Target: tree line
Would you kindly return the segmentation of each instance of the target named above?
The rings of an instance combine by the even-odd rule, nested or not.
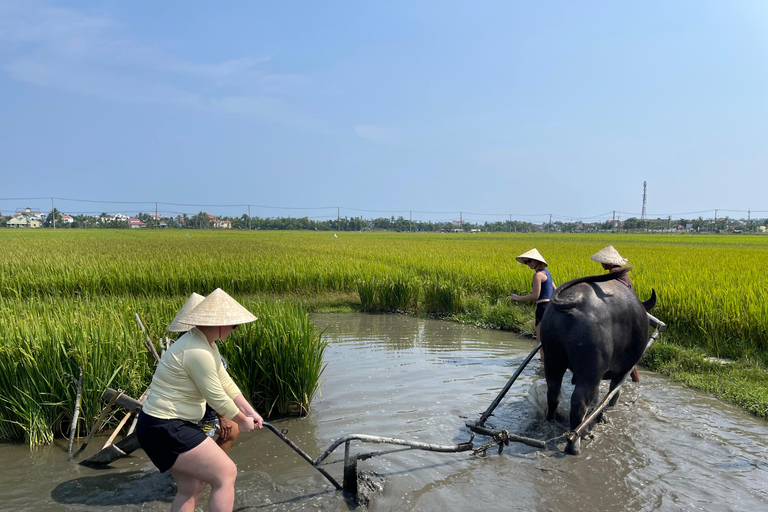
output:
[[[760,226],[768,226],[768,219],[747,221],[728,218],[708,219],[663,218],[651,219],[639,219],[632,217],[619,222],[610,220],[594,222],[559,221],[538,224],[513,220],[495,221],[479,223],[468,221],[458,223],[425,221],[407,219],[402,216],[381,217],[372,219],[360,217],[342,217],[335,219],[316,220],[305,217],[251,217],[244,214],[239,217],[221,217],[217,220],[230,221],[232,229],[247,230],[290,230],[353,231],[376,230],[403,232],[475,232],[509,232],[513,233],[544,232],[572,233],[585,232],[710,232],[721,233],[756,232],[761,231]],[[63,223],[61,212],[54,208],[43,221],[43,226],[70,229],[96,228],[101,229],[130,229],[129,223],[121,220],[103,220],[110,217],[104,212],[100,216],[74,215],[71,223]],[[174,217],[163,217],[156,219],[153,214],[141,212],[134,217],[145,223],[147,228],[212,229],[216,226],[208,213],[201,211],[195,215],[181,214]],[[5,227],[10,217],[0,218],[0,226]]]

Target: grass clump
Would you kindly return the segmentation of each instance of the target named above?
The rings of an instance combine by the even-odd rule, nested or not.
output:
[[[464,310],[451,318],[457,321],[467,324],[475,325],[479,327],[517,332],[521,334],[535,337],[533,310],[528,305],[513,303],[507,299],[499,299],[490,303],[487,297],[475,296],[466,300]]]
[[[421,310],[427,314],[448,315],[455,314],[462,310],[463,306],[462,301],[462,288],[450,281],[442,281],[438,279],[425,282],[422,288],[422,295]]]
[[[374,282],[370,281],[361,281],[357,283],[357,288],[362,310],[368,312],[376,310],[376,286]]]
[[[0,342],[0,441],[26,441],[31,446],[50,444],[56,435],[67,435],[76,396],[76,382],[81,367],[83,372],[83,391],[78,435],[85,435],[91,428],[103,407],[101,396],[107,387],[123,390],[127,395],[138,398],[150,384],[156,363],[143,343],[147,335],[140,330],[134,315],[138,313],[151,339],[156,340],[173,334],[166,331],[167,326],[186,298],[163,299],[99,296],[72,299],[47,297],[27,299],[23,301],[0,298],[0,323],[3,327],[3,336]],[[301,414],[307,412],[312,398],[319,389],[319,380],[324,367],[322,359],[326,344],[301,305],[290,303],[244,303],[259,317],[259,321],[244,326],[233,334],[234,343],[227,341],[221,344],[231,372],[241,388],[265,414]],[[108,417],[105,428],[116,425],[116,421]],[[161,345],[155,341],[156,351],[161,352]]]
[[[288,302],[249,303],[248,307],[260,320],[243,326],[221,345],[221,350],[229,365],[229,372],[244,394],[257,409],[264,411],[265,416],[297,414],[304,415],[309,412],[311,400],[319,390],[320,378],[325,367],[323,356],[327,343],[311,321],[307,312],[301,305]]]
[[[383,311],[402,312],[415,310],[417,305],[419,290],[418,284],[415,280],[404,277],[395,277],[379,280],[376,284],[376,302],[379,309]]]

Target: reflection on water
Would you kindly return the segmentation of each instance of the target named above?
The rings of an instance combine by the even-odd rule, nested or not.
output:
[[[620,402],[585,440],[581,457],[564,456],[559,449],[541,451],[522,445],[509,445],[500,456],[490,449],[488,457],[413,451],[372,458],[359,463],[360,470],[376,472],[385,479],[384,492],[371,503],[370,510],[524,510],[547,511],[614,510],[768,510],[768,424],[706,395],[688,390],[654,374],[642,373],[643,383],[627,385]],[[484,411],[533,347],[533,341],[498,331],[486,331],[453,323],[386,315],[317,315],[313,318],[331,343],[326,356],[325,381],[308,417],[272,422],[314,458],[320,455],[335,439],[352,433],[388,436],[439,444],[464,443],[470,436],[464,424]],[[62,445],[31,452],[23,445],[0,445],[0,464],[9,470],[0,474],[0,510],[147,511],[168,510],[174,491],[170,478],[157,473],[141,451],[100,471],[68,463]],[[268,431],[242,435],[232,455],[238,466],[236,510],[350,510],[356,508],[331,487],[327,480]],[[543,421],[546,385],[536,360],[523,373],[487,424],[539,439],[552,439],[564,433],[565,424]],[[387,447],[353,444],[353,452],[386,451]],[[341,480],[341,464],[325,467],[336,479]],[[343,446],[328,459],[343,458]],[[567,394],[559,412],[567,416]],[[83,458],[98,448],[94,441]],[[476,446],[488,440],[477,437]],[[200,504],[208,504],[206,492]]]

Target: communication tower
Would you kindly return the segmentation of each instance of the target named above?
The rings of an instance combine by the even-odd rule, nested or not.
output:
[[[643,198],[642,207],[641,220],[645,220],[646,218],[646,197],[647,183],[648,182],[644,181],[643,186]]]

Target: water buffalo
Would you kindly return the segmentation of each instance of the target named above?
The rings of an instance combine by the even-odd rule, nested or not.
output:
[[[649,300],[643,304],[627,286],[618,280],[631,269],[627,268],[619,272],[587,277],[570,281],[557,288],[544,314],[541,324],[541,339],[545,362],[544,367],[547,386],[548,420],[554,419],[561,389],[562,379],[567,368],[573,372],[574,390],[571,397],[570,428],[575,429],[583,420],[590,404],[595,400],[601,380],[610,380],[611,391],[615,388],[637,363],[643,354],[649,338],[649,322],[647,312],[656,304],[655,290]],[[580,451],[580,438],[566,447],[567,452],[577,455]],[[611,401],[610,405],[614,405],[618,400],[618,392]]]

